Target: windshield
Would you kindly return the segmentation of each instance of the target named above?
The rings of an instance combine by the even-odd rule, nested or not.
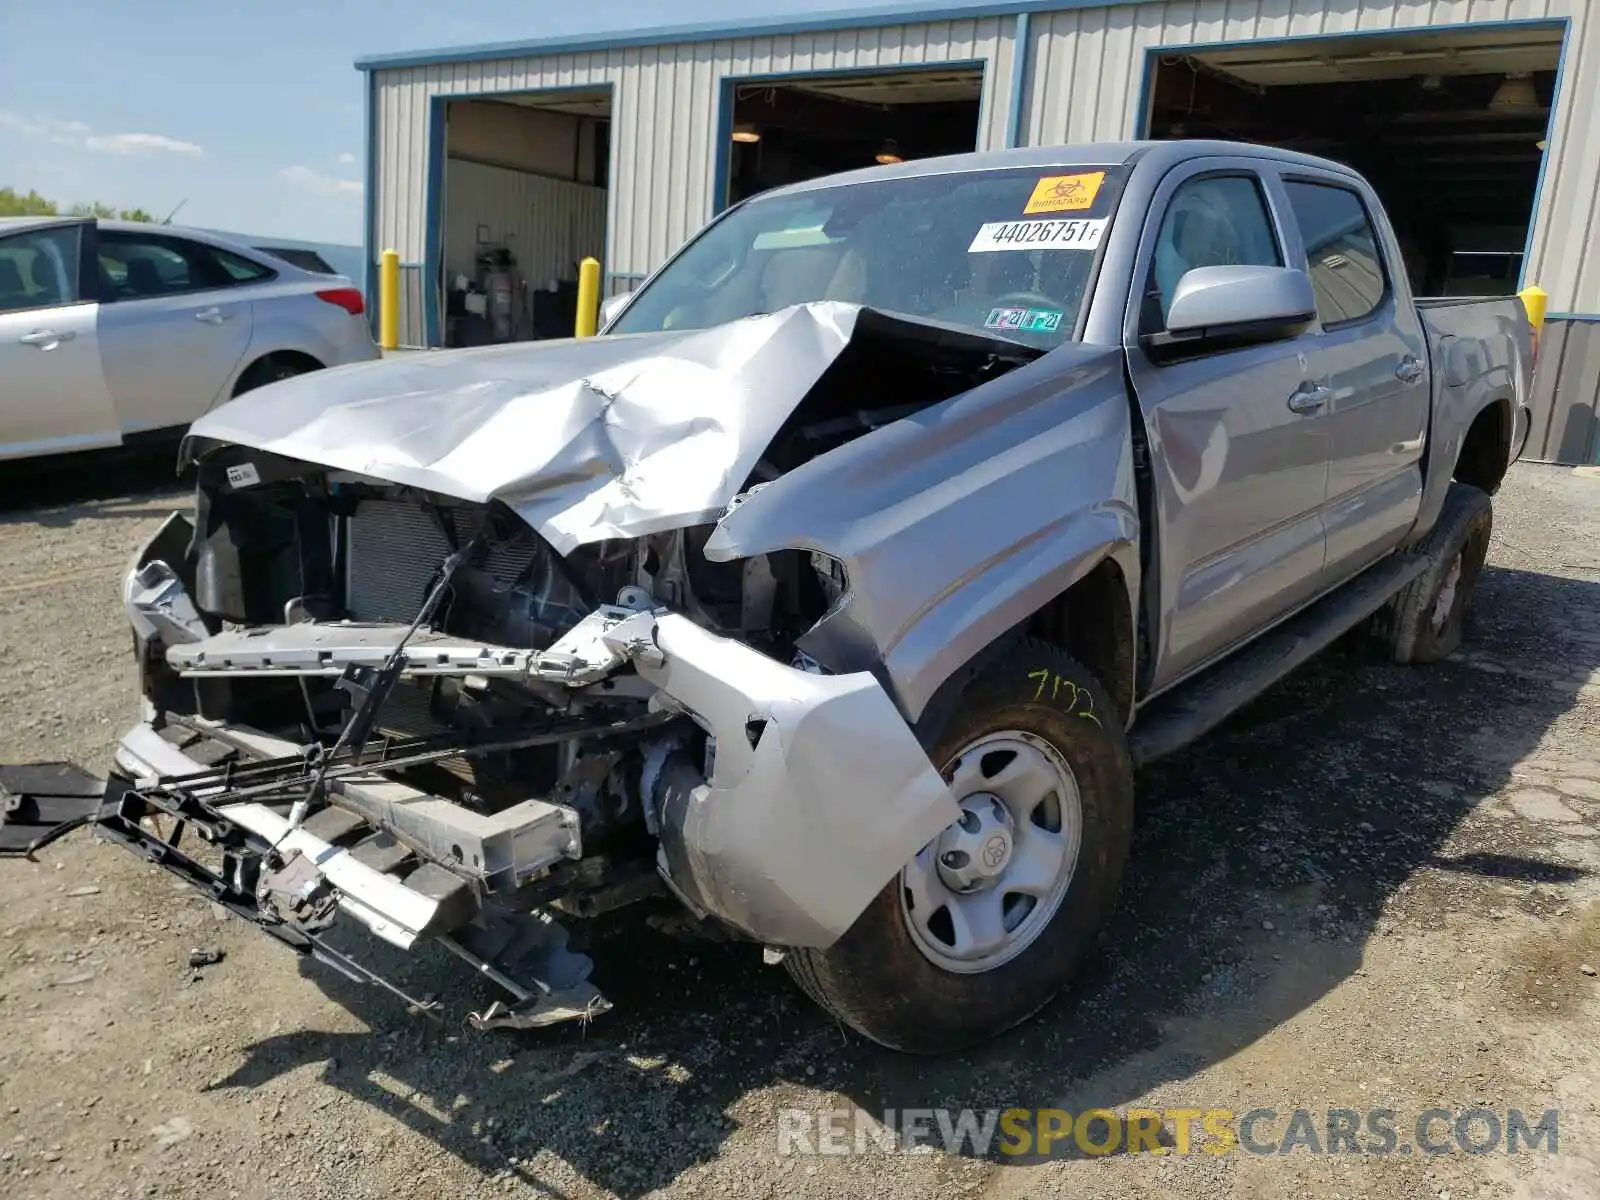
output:
[[[750,200],[711,226],[676,257],[630,303],[609,331],[630,333],[703,328],[816,300],[844,301],[1049,347],[1072,338],[1120,182],[1120,171],[1112,167],[1015,169],[890,179]]]

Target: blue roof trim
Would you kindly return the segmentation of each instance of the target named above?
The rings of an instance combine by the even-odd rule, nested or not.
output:
[[[356,59],[355,68],[364,71],[641,47],[853,29],[1106,7],[1108,3],[1139,4],[1159,2],[1155,0],[993,0],[962,6],[920,7],[912,3],[850,9],[805,16],[779,16],[740,22],[709,22],[538,39],[467,45],[432,50],[375,55]]]

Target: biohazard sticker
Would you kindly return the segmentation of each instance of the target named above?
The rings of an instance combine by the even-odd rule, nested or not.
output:
[[[1042,178],[1037,184],[1024,210],[1026,215],[1087,210],[1092,207],[1105,178],[1105,171]]]
[[[1033,333],[1054,333],[1059,331],[1063,313],[1057,310],[1016,308],[995,308],[990,310],[984,322],[985,328],[1002,331]]]
[[[1038,250],[1067,250],[1092,251],[1098,248],[1108,223],[1108,218],[1093,219],[1042,219],[986,223],[981,226],[969,247],[969,253]]]

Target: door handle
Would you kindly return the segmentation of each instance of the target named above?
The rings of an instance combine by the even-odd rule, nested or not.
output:
[[[1330,387],[1320,386],[1303,387],[1292,394],[1288,399],[1287,404],[1290,410],[1298,414],[1310,414],[1321,410],[1331,398],[1332,394]]]
[[[76,333],[70,330],[60,331],[44,329],[34,331],[20,336],[18,340],[21,344],[34,346],[43,350],[53,349],[57,344],[75,339]]]
[[[1424,372],[1422,365],[1415,357],[1405,356],[1395,370],[1396,378],[1406,385],[1413,385],[1420,381]]]
[[[210,324],[222,324],[228,316],[215,306],[195,311],[194,318],[198,321]]]

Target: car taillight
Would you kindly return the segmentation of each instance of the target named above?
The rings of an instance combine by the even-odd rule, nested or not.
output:
[[[358,316],[364,314],[364,300],[362,294],[358,289],[351,287],[320,290],[314,294],[320,299],[343,308],[352,315]]]

